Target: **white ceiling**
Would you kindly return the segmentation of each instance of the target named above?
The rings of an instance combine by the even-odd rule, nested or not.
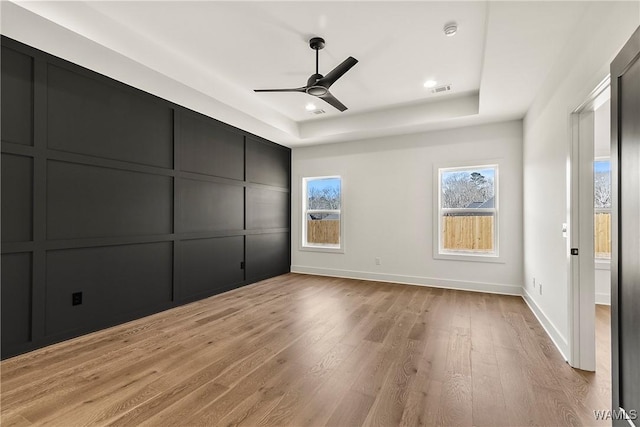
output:
[[[498,121],[523,117],[548,73],[559,59],[573,34],[595,2],[524,2],[342,1],[232,2],[210,1],[20,1],[2,5],[2,33],[199,111],[290,147]],[[308,47],[308,40],[316,35],[326,39],[326,48],[320,51],[320,73],[325,74],[350,55],[360,61],[330,88],[333,94],[350,109],[342,113],[318,99],[302,93],[253,93],[256,88],[301,87],[315,70],[315,52]],[[428,78],[453,87],[451,92],[435,95],[422,86]],[[443,25],[454,20],[460,28],[454,38],[443,35]],[[315,116],[304,109],[310,101],[327,113]]]

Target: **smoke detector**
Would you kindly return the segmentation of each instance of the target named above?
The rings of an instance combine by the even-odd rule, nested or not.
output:
[[[445,84],[447,85],[443,85],[435,87],[431,89],[431,93],[435,94],[442,93],[446,92],[451,91],[451,84]]]
[[[458,27],[456,22],[450,22],[446,24],[445,25],[443,29],[444,33],[447,37],[449,37],[453,36],[457,33]]]

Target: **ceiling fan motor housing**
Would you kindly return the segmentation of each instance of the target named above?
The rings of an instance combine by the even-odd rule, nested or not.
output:
[[[314,37],[309,40],[310,47],[315,50],[320,50],[324,48],[325,46],[325,41],[323,38],[319,37]]]

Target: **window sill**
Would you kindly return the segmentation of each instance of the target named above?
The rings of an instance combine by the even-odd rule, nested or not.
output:
[[[598,270],[610,270],[610,260],[600,259],[596,259],[595,262],[595,269]]]
[[[440,260],[463,261],[477,262],[492,263],[497,263],[504,264],[505,262],[500,256],[496,255],[487,255],[463,253],[438,253],[433,256],[434,259]]]
[[[312,246],[300,246],[299,249],[301,251],[315,252],[328,253],[333,253],[342,254],[345,252],[344,247],[336,248],[332,247]]]

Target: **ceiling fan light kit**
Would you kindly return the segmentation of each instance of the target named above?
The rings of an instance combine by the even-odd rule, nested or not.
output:
[[[309,40],[310,48],[316,51],[316,68],[315,73],[309,77],[305,86],[296,88],[276,89],[256,89],[255,92],[302,92],[321,99],[342,112],[348,109],[330,93],[329,89],[333,84],[358,62],[354,57],[349,57],[331,71],[325,76],[319,73],[318,65],[319,63],[319,50],[323,49],[325,45],[324,39],[320,37],[314,37]]]

